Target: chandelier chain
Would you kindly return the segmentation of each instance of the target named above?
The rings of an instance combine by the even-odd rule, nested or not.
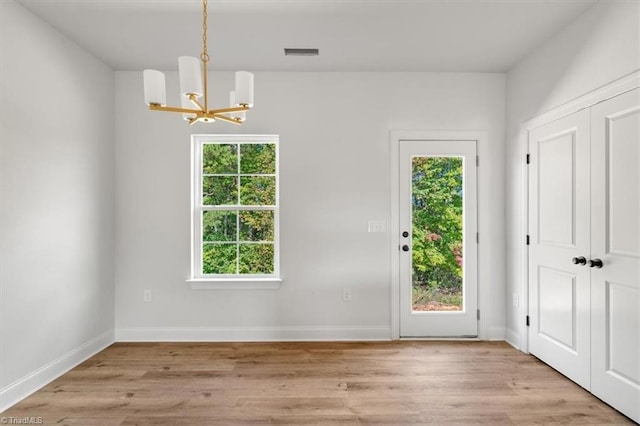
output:
[[[209,58],[207,44],[207,0],[203,0],[203,37],[202,35],[203,43],[203,50],[201,54],[201,58],[203,62],[208,62]]]

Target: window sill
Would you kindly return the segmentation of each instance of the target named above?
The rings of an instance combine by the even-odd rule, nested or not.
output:
[[[280,288],[283,279],[279,277],[269,278],[237,278],[197,278],[187,280],[193,290],[252,290],[256,289],[261,290],[275,290]]]

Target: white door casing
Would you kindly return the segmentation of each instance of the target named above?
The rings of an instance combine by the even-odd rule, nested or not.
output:
[[[397,147],[399,164],[399,230],[411,233],[412,225],[412,159],[417,156],[455,156],[463,158],[464,230],[463,266],[464,290],[463,312],[412,312],[412,251],[398,250],[400,291],[399,309],[400,313],[400,337],[470,337],[478,335],[477,303],[478,298],[477,289],[477,177],[476,162],[477,140],[400,140]],[[411,234],[408,238],[399,236],[400,246],[404,245],[411,247]]]
[[[589,231],[589,110],[583,110],[533,130],[529,134],[529,235],[530,239],[529,256],[529,311],[530,315],[529,342],[529,351],[588,390],[590,383],[590,301],[589,268],[585,266],[590,252]],[[573,264],[573,258],[582,263]]]
[[[591,313],[592,333],[591,390],[596,396],[609,403],[634,420],[640,423],[640,148],[640,88],[595,105],[591,111],[591,256],[603,261],[603,268],[591,267]]]

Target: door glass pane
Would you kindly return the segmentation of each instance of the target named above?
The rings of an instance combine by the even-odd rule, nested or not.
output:
[[[462,311],[463,305],[463,157],[454,157],[417,156],[412,158],[412,311]]]

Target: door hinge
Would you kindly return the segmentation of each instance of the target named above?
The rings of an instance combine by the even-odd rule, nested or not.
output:
[[[526,154],[526,164],[530,164],[530,154]]]
[[[476,241],[479,245],[479,232],[477,232],[476,235]]]
[[[526,319],[526,326],[529,327],[530,325],[530,318],[527,314]]]
[[[530,236],[528,235],[526,235],[526,245],[530,245]]]
[[[480,320],[480,311],[478,308],[477,313],[477,320]]]
[[[476,156],[476,166],[479,167],[479,156]]]

